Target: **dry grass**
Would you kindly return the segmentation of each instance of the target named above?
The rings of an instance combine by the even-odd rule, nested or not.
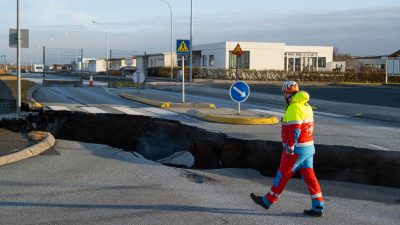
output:
[[[33,131],[29,133],[28,132],[28,137],[30,140],[38,142],[44,140],[42,139],[46,138],[47,134],[47,132],[37,131]]]
[[[9,76],[5,75],[7,76],[0,76],[0,81],[4,82],[8,87],[12,93],[12,94],[15,100],[17,97],[17,80],[15,76]],[[30,88],[34,86],[36,84],[33,82],[25,79],[21,79],[21,99],[24,100],[27,98],[27,94]]]

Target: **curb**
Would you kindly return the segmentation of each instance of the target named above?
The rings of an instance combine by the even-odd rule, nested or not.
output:
[[[354,117],[370,119],[384,121],[391,122],[400,123],[400,117],[393,116],[389,115],[383,116],[378,114],[366,113],[356,113],[358,114],[354,114]]]
[[[126,93],[121,93],[120,96],[127,99],[142,103],[153,106],[163,108],[168,108],[170,107],[170,103],[168,102],[162,102],[151,100],[149,99],[136,96]]]
[[[127,93],[121,93],[120,96],[124,98],[142,103],[157,107],[164,108],[209,108],[214,109],[217,107],[213,104],[199,103],[179,103],[161,102],[157,101],[132,95]]]
[[[197,111],[193,115],[198,118],[209,122],[222,123],[226,124],[247,125],[271,125],[278,124],[279,122],[278,118],[275,116],[266,117],[258,118],[249,118],[233,117],[229,117],[219,116],[214,114],[204,113]]]
[[[37,84],[35,85],[29,89],[27,95],[27,99],[24,101],[27,101],[28,105],[30,105],[27,107],[31,110],[41,110],[43,109],[43,105],[35,100],[33,97],[34,91],[35,93],[37,89],[41,87],[41,85]],[[28,103],[33,103],[31,104]]]
[[[52,134],[48,132],[46,138],[45,138],[40,142],[32,146],[26,148],[20,151],[0,157],[0,166],[12,163],[32,157],[40,154],[48,150],[52,147],[53,147],[55,143],[55,139]]]

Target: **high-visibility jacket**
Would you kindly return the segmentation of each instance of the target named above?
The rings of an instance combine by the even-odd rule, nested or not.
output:
[[[284,115],[282,121],[282,132],[281,136],[284,147],[294,151],[294,153],[301,154],[313,154],[315,151],[313,139],[314,122],[313,115],[313,111],[311,107],[308,103],[309,99],[309,94],[304,91],[300,91],[293,96],[291,101],[287,107]]]

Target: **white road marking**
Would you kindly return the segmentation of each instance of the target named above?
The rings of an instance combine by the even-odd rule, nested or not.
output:
[[[112,107],[112,108],[125,113],[129,115],[144,115],[143,113],[139,112],[127,107]]]
[[[103,113],[109,113],[107,112],[95,107],[79,107],[82,109],[90,113],[100,113],[98,114]]]
[[[54,111],[72,111],[70,109],[65,106],[49,106],[47,107]]]
[[[336,114],[321,112],[315,112],[313,113],[317,115],[328,116],[333,117],[344,118],[348,118],[351,116],[343,115]]]
[[[179,114],[173,112],[158,108],[152,107],[147,107],[143,108],[143,109],[154,113],[159,115],[170,116],[175,116]]]
[[[251,109],[248,111],[260,112],[262,113],[275,115],[279,116],[283,116],[284,114],[279,112],[267,110],[255,109]]]
[[[389,149],[375,145],[371,144],[366,144],[368,145],[372,147],[373,147],[383,150],[389,151],[391,149]]]
[[[118,95],[111,92],[110,89],[111,88],[105,88],[104,86],[104,90],[109,93],[109,94],[119,98],[120,98],[122,97]]]

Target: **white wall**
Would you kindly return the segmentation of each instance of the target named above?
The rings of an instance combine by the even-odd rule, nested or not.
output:
[[[164,66],[166,67],[170,67],[171,65],[171,54],[169,53],[165,53],[164,56]],[[176,53],[173,53],[172,56],[173,62],[172,62],[175,68],[177,65],[177,57]]]
[[[102,72],[106,72],[106,64],[105,60],[91,60],[89,63],[89,72],[96,73]]]
[[[270,43],[264,42],[266,43],[256,42],[239,42],[239,43],[241,47],[242,51],[250,51],[250,69],[263,70],[284,70],[284,53],[285,43]],[[226,42],[227,56],[226,58],[227,62],[228,67],[229,65],[229,51],[233,51],[238,43],[238,42]]]
[[[332,46],[285,46],[285,52],[313,52],[318,53],[318,57],[325,57],[327,63],[329,62],[333,62],[333,53],[334,47]]]
[[[201,67],[212,68],[228,68],[229,66],[229,61],[226,60],[226,46],[225,42],[220,42],[222,43],[216,43],[203,45],[193,46],[193,50],[196,51],[201,51],[201,55],[207,55],[207,66],[203,66],[202,56],[201,57],[201,61],[200,63]],[[209,57],[210,55],[214,55],[214,66],[210,66],[209,63]]]
[[[284,43],[270,43],[248,42],[240,42],[240,45],[243,51],[250,51],[250,69],[263,70],[269,69],[280,70],[284,70]],[[210,68],[229,68],[230,51],[233,51],[236,46],[238,42],[222,42],[218,43],[210,44],[194,46],[194,51],[201,51],[202,55],[207,55],[207,59],[209,62],[209,56],[214,54],[214,59],[215,63],[214,66],[210,66],[208,61],[207,66],[203,66],[203,59],[202,57],[200,66]]]
[[[165,62],[165,59],[163,54],[159,54],[161,55],[152,55],[148,56],[148,68],[157,67],[163,67]]]

